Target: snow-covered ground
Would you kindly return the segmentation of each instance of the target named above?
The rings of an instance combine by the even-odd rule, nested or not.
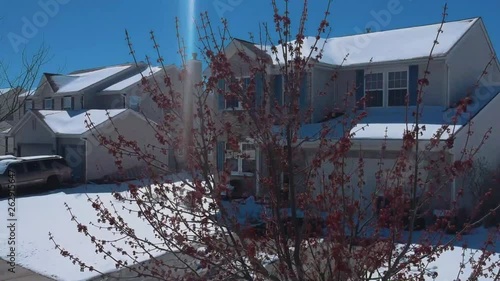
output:
[[[88,197],[93,198],[99,197],[104,203],[113,201],[120,214],[135,230],[138,236],[153,241],[157,241],[154,234],[144,221],[138,218],[136,214],[121,210],[121,204],[116,202],[111,193],[114,190],[121,189],[123,194],[126,193],[126,186],[111,185],[86,185],[70,189],[60,190],[45,194],[22,197],[16,199],[16,260],[18,264],[34,271],[58,280],[86,280],[99,274],[97,272],[81,271],[79,266],[73,264],[69,259],[62,256],[59,251],[55,249],[53,242],[49,240],[49,231],[55,237],[55,241],[68,251],[86,263],[103,272],[111,272],[116,270],[115,262],[109,259],[103,259],[101,255],[96,255],[95,250],[87,237],[77,231],[77,227],[67,210],[65,203],[69,205],[73,213],[81,223],[97,222],[96,212],[88,201]],[[465,262],[471,256],[477,257],[480,253],[476,250],[468,250],[464,251],[459,247],[455,247],[454,251],[444,253],[438,260],[431,263],[427,269],[438,272],[438,278],[426,277],[426,280],[436,280],[449,281],[456,280],[458,269],[465,253]],[[465,236],[470,246],[478,248],[487,236],[486,229],[477,229],[472,234]],[[0,227],[0,256],[6,260],[8,253],[7,227]],[[117,239],[107,230],[95,229],[89,226],[89,230],[98,237],[102,238]],[[7,199],[0,199],[0,206],[1,217],[5,224],[8,207]],[[463,276],[467,277],[471,270],[470,264],[466,262]],[[121,241],[116,244],[126,250],[130,248]],[[156,251],[152,255],[159,256],[164,252]],[[500,249],[497,245],[495,252],[500,254]],[[146,255],[138,260],[147,260]],[[498,260],[498,254],[492,261]],[[492,280],[487,278],[478,280]]]
[[[477,279],[471,278],[478,263],[481,259],[485,258],[481,249],[484,245],[488,238],[490,231],[483,228],[474,229],[471,234],[464,236],[462,240],[454,243],[456,245],[461,245],[468,244],[467,249],[457,246],[450,250],[446,250],[434,260],[435,255],[430,259],[424,259],[419,267],[412,266],[407,274],[414,278],[425,271],[424,280],[429,281],[452,281],[469,280],[484,281],[499,280],[492,277],[499,273],[500,249],[500,245],[491,245],[486,249],[493,254],[485,260],[480,272],[486,273],[488,276],[478,275]],[[443,237],[443,242],[450,241],[445,238],[452,239],[451,235]],[[387,268],[381,268],[379,272],[384,272]],[[413,252],[411,249],[409,255]],[[417,247],[419,245],[411,245]]]
[[[107,207],[111,207],[110,201],[112,201],[119,213],[135,230],[137,236],[152,241],[158,241],[150,227],[134,213],[122,210],[122,205],[113,198],[112,191],[119,191],[123,194],[127,193],[127,188],[125,184],[119,187],[113,183],[108,185],[85,185],[74,188],[55,191],[51,193],[27,196],[16,199],[15,211],[17,220],[15,241],[16,245],[15,251],[17,264],[36,272],[60,280],[84,280],[100,274],[96,272],[81,271],[79,266],[73,264],[67,257],[63,257],[55,247],[54,242],[49,240],[49,232],[54,236],[54,240],[63,248],[87,264],[102,272],[111,272],[116,270],[115,262],[110,259],[103,259],[102,254],[97,255],[89,238],[78,232],[76,223],[72,221],[65,203],[70,207],[72,212],[82,224],[86,224],[90,232],[99,238],[112,240],[121,236],[114,236],[110,231],[97,229],[89,226],[90,222],[97,222],[96,212],[88,201],[89,197],[94,199],[98,196]],[[1,216],[4,226],[0,228],[0,257],[7,260],[9,248],[6,216],[8,209],[8,201],[2,197],[0,201],[0,208]],[[117,246],[127,250],[131,249],[122,241],[116,242]],[[158,251],[151,253],[155,256],[160,256],[163,252]],[[145,255],[139,261],[148,260]],[[134,208],[127,203],[128,208]]]

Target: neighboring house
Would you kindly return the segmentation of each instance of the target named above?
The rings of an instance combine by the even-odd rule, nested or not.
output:
[[[159,80],[158,87],[163,88],[163,75],[166,73],[176,78],[179,71],[175,66],[165,66],[165,72],[159,67],[150,67],[143,62],[136,64],[126,64],[76,71],[69,74],[54,74],[44,73],[35,94],[26,102],[25,111],[32,109],[59,110],[100,109],[111,109],[130,108],[143,114],[148,118],[156,122],[160,119],[159,109],[151,98],[151,93],[147,92],[141,85],[142,77]],[[173,81],[174,89],[178,91],[182,89],[181,84]]]
[[[23,115],[24,102],[34,92],[28,91],[20,88],[6,88],[0,90],[0,156],[9,152],[13,149],[12,143],[12,139],[6,137],[10,129],[20,120]]]
[[[110,152],[111,148],[101,145],[96,136],[101,135],[118,142],[118,133],[128,141],[136,141],[139,148],[150,153],[159,153],[153,149],[159,149],[159,145],[155,137],[153,125],[140,114],[130,109],[111,109],[109,110],[31,110],[11,129],[10,136],[13,137],[17,156],[46,155],[58,154],[64,157],[73,169],[73,176],[76,181],[90,181],[113,177],[120,177],[116,163],[116,158]],[[123,168],[126,173],[125,178],[138,178],[146,164],[144,161],[138,161],[136,156],[124,153],[122,161]],[[93,125],[91,130],[88,125],[91,121]]]
[[[135,131],[138,136],[145,138],[143,143],[157,143],[156,135],[149,124],[161,124],[164,120],[164,111],[154,100],[154,95],[176,95],[182,100],[178,101],[182,108],[177,109],[184,117],[176,127],[185,129],[182,133],[188,137],[193,125],[194,104],[192,99],[194,92],[194,84],[201,82],[201,62],[194,57],[186,63],[189,80],[181,80],[181,70],[173,65],[162,67],[149,66],[144,63],[119,65],[82,70],[66,74],[52,74],[44,73],[36,91],[26,99],[22,112],[24,116],[20,122],[6,134],[11,144],[6,153],[25,156],[44,154],[60,154],[70,162],[68,151],[74,150],[77,155],[84,154],[82,138],[87,138],[88,130],[74,132],[66,126],[70,131],[60,131],[49,124],[43,125],[43,120],[49,120],[54,116],[66,117],[67,121],[77,128],[85,128],[84,117],[86,112],[92,112],[102,117],[102,112],[111,111],[135,121],[140,115],[142,121],[133,122],[126,128],[127,132]],[[79,180],[91,180],[111,174],[116,165],[107,164],[98,172],[94,166],[104,165],[96,153],[92,155],[77,166],[73,165],[76,171],[75,177]],[[177,170],[185,165],[184,150],[166,146],[167,154],[163,162],[168,164],[169,170]],[[169,77],[170,85],[165,85],[166,75]],[[164,154],[157,151],[155,155],[160,157]],[[174,133],[169,132],[169,137],[175,138]],[[106,152],[103,157],[113,157]],[[185,146],[193,145],[186,141]],[[86,171],[84,177],[81,171]],[[97,144],[94,138],[92,143]],[[112,135],[113,131],[107,132]],[[145,87],[149,84],[150,88]]]
[[[385,141],[386,145],[384,167],[391,167],[402,144],[402,138],[406,120],[410,123],[414,122],[413,112],[417,101],[418,79],[423,78],[430,51],[435,40],[440,24],[429,25],[325,39],[321,39],[318,46],[324,46],[323,53],[319,61],[315,61],[305,76],[300,92],[300,108],[305,112],[311,107],[311,114],[300,130],[300,139],[307,140],[303,145],[302,165],[307,165],[317,151],[318,142],[313,140],[323,125],[335,126],[342,117],[332,117],[332,113],[349,113],[357,103],[359,110],[365,110],[368,114],[351,133],[356,132],[353,138],[354,147],[348,156],[347,170],[354,171],[361,152],[365,162],[364,191],[372,194],[376,189],[375,173],[379,170],[380,151]],[[490,126],[495,126],[489,120],[497,120],[500,116],[498,112],[500,86],[500,67],[496,57],[477,89],[473,87],[495,53],[481,17],[445,23],[429,65],[428,86],[424,89],[422,105],[423,114],[419,123],[427,128],[419,140],[425,144],[442,125],[451,124],[457,102],[469,94],[473,101],[468,107],[468,112],[459,118],[452,134],[455,139],[455,146],[446,153],[449,161],[458,159],[464,146],[471,147],[478,146]],[[217,155],[220,170],[224,164],[233,163],[232,181],[238,181],[250,193],[259,194],[257,175],[265,172],[264,161],[259,158],[259,152],[245,136],[245,125],[236,128],[236,134],[240,134],[240,147],[252,156],[246,159],[240,158],[226,147],[226,138],[219,139]],[[230,63],[242,73],[241,78],[246,79],[245,64],[235,50],[242,50],[252,59],[269,56],[268,76],[265,80],[279,103],[287,99],[283,93],[283,79],[277,69],[277,63],[257,45],[241,40],[233,40],[225,50]],[[487,142],[481,149],[478,156],[485,156],[492,167],[500,164],[500,155],[495,147],[500,140],[500,128],[494,128]],[[237,120],[232,119],[234,109],[241,110],[236,101],[225,100],[219,94],[217,105],[223,119],[237,124]],[[447,207],[456,196],[458,183],[454,182],[441,195],[449,199],[436,202],[435,207]],[[307,55],[315,41],[315,37],[305,37],[302,52]],[[336,139],[343,133],[339,125],[327,137]],[[475,134],[467,141],[467,126],[472,122]],[[322,168],[327,174],[335,168],[325,164]],[[406,108],[405,97],[408,92],[410,109]],[[328,82],[335,72],[337,77],[334,83]],[[257,86],[255,95],[259,96],[262,89]],[[360,180],[353,176],[352,183]],[[355,95],[347,95],[355,89]],[[443,139],[449,136],[445,132]],[[365,104],[358,103],[363,99]]]

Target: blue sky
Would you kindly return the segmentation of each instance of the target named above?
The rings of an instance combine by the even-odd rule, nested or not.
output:
[[[43,44],[49,48],[49,60],[42,68],[42,72],[65,73],[80,69],[123,63],[132,61],[125,41],[124,30],[129,29],[138,58],[142,60],[145,56],[154,54],[149,35],[150,30],[155,31],[166,63],[178,63],[175,17],[180,19],[182,36],[191,50],[196,50],[196,33],[192,26],[193,18],[199,19],[199,12],[208,11],[214,26],[220,25],[220,17],[227,18],[233,36],[249,40],[249,32],[258,38],[260,23],[268,22],[272,27],[272,13],[271,0],[105,0],[0,0],[0,60],[4,65],[8,65],[8,75],[15,76],[21,69],[23,49],[28,55]],[[374,31],[391,29],[440,22],[444,0],[333,0],[330,18],[333,36],[349,35],[363,32],[368,25]],[[500,48],[500,28],[498,24],[498,11],[500,11],[500,0],[490,0],[473,1],[467,0],[452,0],[449,4],[447,21],[482,16],[497,53]],[[310,0],[309,12],[308,35],[313,35],[326,7],[326,0]],[[290,0],[293,20],[297,20],[302,0]],[[389,5],[395,5],[397,13],[387,13]],[[0,79],[0,87],[5,86]]]

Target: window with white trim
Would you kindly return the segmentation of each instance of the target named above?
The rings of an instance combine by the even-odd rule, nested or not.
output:
[[[225,157],[228,164],[231,170],[232,174],[253,174],[256,169],[256,150],[255,145],[251,142],[239,142],[238,152],[233,150],[226,143],[226,152]]]
[[[63,104],[62,109],[65,110],[72,110],[73,108],[73,97],[69,96],[65,96],[64,98],[63,96]]]
[[[365,103],[367,107],[401,106],[406,106],[406,96],[408,92],[408,71],[404,70],[405,71],[393,71],[370,73],[365,75]]]
[[[384,97],[383,99],[384,94],[383,83],[384,85],[383,73],[370,73],[365,76],[365,103],[367,107],[382,107],[384,103]]]
[[[408,71],[400,71],[396,72],[388,72],[388,106],[406,106],[406,97],[408,90]]]
[[[232,93],[231,89],[227,89],[229,90],[229,95],[225,97],[225,109],[243,109],[243,106],[241,101],[239,97],[237,96],[241,96],[242,93]],[[243,93],[245,93],[250,83],[250,78],[248,77],[243,77],[245,78],[241,78],[234,82],[232,83],[234,83],[238,82],[241,87]]]
[[[53,108],[53,99],[51,98],[47,98],[45,99],[44,100],[44,109],[52,110]]]

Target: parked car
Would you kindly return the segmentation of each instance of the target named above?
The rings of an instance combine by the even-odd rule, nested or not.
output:
[[[70,182],[72,177],[72,170],[63,157],[56,155],[44,155],[40,156],[18,157],[3,157],[0,161],[0,191],[5,192],[13,185],[16,189],[36,186],[45,186],[46,188],[53,189],[59,187],[60,183]]]

